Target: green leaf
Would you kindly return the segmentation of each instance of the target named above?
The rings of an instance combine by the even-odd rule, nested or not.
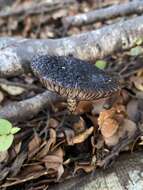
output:
[[[104,69],[106,67],[107,63],[106,61],[102,60],[97,60],[95,64],[96,66],[97,67],[101,69]]]
[[[5,135],[10,133],[12,126],[12,125],[8,120],[4,119],[0,119],[0,135]]]
[[[22,128],[14,127],[13,127],[10,132],[12,134],[14,134],[20,131],[21,129]]]
[[[15,137],[11,134],[7,135],[4,135],[0,136],[0,151],[5,151],[9,149],[9,148],[12,144],[14,138]]]
[[[130,50],[130,55],[133,56],[137,56],[143,53],[143,48],[141,46],[137,46],[133,48]]]

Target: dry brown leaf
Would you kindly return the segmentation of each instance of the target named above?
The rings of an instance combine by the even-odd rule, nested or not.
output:
[[[102,125],[103,126],[99,126],[101,131],[101,133],[103,136],[108,138],[109,137],[113,136],[116,132],[119,126],[116,120],[109,118],[107,118]]]
[[[37,163],[36,163],[32,165],[30,165],[30,164],[23,167],[23,169],[20,175],[19,174],[19,178],[23,178],[26,177],[31,176],[32,173],[34,176],[34,173],[39,172],[44,170],[44,166],[41,165]]]
[[[30,142],[28,146],[28,150],[29,154],[33,154],[31,153],[34,151],[35,153],[35,151],[40,145],[42,140],[41,139],[36,132],[35,134],[34,132],[34,136]],[[30,155],[28,156],[32,157]]]
[[[82,143],[83,142],[93,133],[94,127],[93,126],[91,127],[85,131],[74,137],[72,138],[74,139],[71,139],[70,145]]]
[[[50,128],[49,131],[49,137],[48,141],[45,141],[44,145],[45,144],[43,148],[40,150],[36,156],[36,160],[37,158],[38,160],[46,156],[51,148],[53,148],[54,144],[55,146],[56,140],[56,131],[54,129]]]
[[[18,154],[20,152],[22,143],[21,140],[19,143],[14,146],[15,153]]]
[[[44,162],[45,166],[46,166],[47,170],[52,170],[56,172],[57,174],[57,179],[58,181],[64,172],[63,163],[63,159],[64,153],[62,149],[61,148],[57,148],[59,149],[55,151],[49,155],[46,156],[40,161]]]
[[[9,156],[7,151],[2,151],[4,152],[0,152],[0,164],[2,162],[6,162],[7,161]]]
[[[98,120],[99,128],[100,130],[106,145],[108,146],[112,146],[118,143],[119,139],[120,138],[124,136],[124,134],[121,135],[120,132],[121,131],[125,130],[119,129],[122,125],[124,128],[123,124],[126,120],[125,119],[126,115],[126,111],[124,106],[122,105],[117,105],[112,108],[108,110],[104,110],[104,111],[100,113]]]
[[[87,173],[88,173],[92,172],[95,168],[95,166],[90,164],[91,163],[85,163],[81,164],[83,163],[80,163],[76,164],[74,171],[74,175],[78,170],[83,170]]]
[[[55,129],[59,126],[59,122],[55,119],[54,118],[50,118],[48,122],[48,127],[51,127]]]
[[[118,140],[122,139],[127,135],[128,138],[131,138],[135,133],[136,132],[137,128],[136,124],[132,121],[127,119],[124,119],[123,123],[121,124],[120,125],[117,132],[112,136],[110,137],[104,138],[105,142],[106,145],[109,146],[113,146],[115,145],[120,141]]]
[[[102,126],[106,120],[106,119],[111,118],[113,118],[115,116],[116,110],[114,106],[113,108],[110,108],[112,109],[102,111],[99,116],[98,121],[99,128],[102,128]]]
[[[13,96],[16,96],[21,94],[26,90],[24,88],[16,86],[9,86],[11,85],[3,84],[1,82],[0,86],[4,91]]]
[[[22,141],[19,141],[16,145],[15,144],[13,148],[9,150],[9,160],[11,160],[11,161],[15,158],[17,157],[21,150]]]

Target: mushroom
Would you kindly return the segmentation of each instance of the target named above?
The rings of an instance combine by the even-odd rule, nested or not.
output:
[[[45,87],[49,90],[57,93],[62,96],[67,98],[68,109],[72,114],[75,110],[78,102],[82,100],[88,101],[91,100],[96,100],[101,98],[110,97],[112,94],[117,92],[120,88],[119,81],[94,65],[82,60],[76,58],[72,56],[61,56],[37,55],[33,57],[31,64],[31,68],[33,72],[39,79],[43,85]]]

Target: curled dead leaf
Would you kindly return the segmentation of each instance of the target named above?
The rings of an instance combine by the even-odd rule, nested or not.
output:
[[[116,110],[114,106],[113,108],[110,108],[112,109],[102,111],[99,116],[98,121],[99,128],[102,128],[102,126],[107,119],[109,118],[113,118],[115,116]]]
[[[83,142],[93,133],[94,127],[93,126],[91,127],[85,131],[79,134],[74,137],[73,138],[72,140],[71,138],[71,144],[70,145],[82,143]]]
[[[59,149],[55,151],[49,155],[46,156],[40,161],[44,162],[45,166],[46,166],[47,170],[52,170],[57,173],[57,179],[58,181],[64,172],[63,161],[64,152],[60,147]]]
[[[48,122],[48,126],[53,128],[57,128],[59,126],[59,122],[55,119],[54,118],[50,118]]]
[[[104,122],[100,128],[101,128],[101,133],[105,138],[108,137],[106,138],[113,136],[116,132],[117,131],[119,126],[116,120],[109,118],[107,118]]]
[[[87,173],[88,173],[92,172],[95,168],[95,166],[90,164],[91,163],[77,163],[74,170],[74,175],[77,171],[78,173],[78,170],[82,170],[86,172]]]
[[[104,137],[105,144],[108,146],[114,146],[118,143],[120,143],[118,142],[126,137],[127,138],[132,138],[130,137],[134,136],[135,132],[136,132],[137,128],[136,124],[132,121],[128,119],[124,119],[123,123],[121,124],[120,125],[117,131],[113,136],[109,137]]]
[[[105,137],[110,137],[114,135],[118,129],[119,125],[123,122],[125,115],[125,107],[121,105],[117,105],[112,108],[111,109],[102,111],[99,116],[98,121],[99,129],[101,130],[101,134]]]
[[[44,145],[41,149],[36,156],[36,157],[38,160],[46,156],[51,148],[53,148],[54,144],[55,146],[56,140],[56,131],[52,128],[50,128],[49,131],[49,139],[48,140],[44,142]]]
[[[40,137],[39,137],[37,133],[34,133],[34,135],[31,141],[29,142],[28,147],[28,159],[32,158],[37,152],[39,149],[42,141]]]

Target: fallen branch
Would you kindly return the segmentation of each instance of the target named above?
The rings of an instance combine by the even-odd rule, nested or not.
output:
[[[40,94],[26,100],[21,101],[19,102],[11,103],[5,106],[0,108],[0,118],[4,118],[10,120],[10,121],[14,121],[18,122],[19,121],[23,121],[27,119],[29,119],[38,114],[41,110],[50,105],[51,105],[51,103],[61,100],[59,96],[58,95],[48,91],[45,92]]]
[[[42,54],[67,55],[71,54],[76,57],[87,60],[94,60],[97,58],[101,58],[105,56],[109,55],[116,51],[125,50],[130,48],[134,46],[136,41],[140,38],[143,38],[143,15],[132,19],[107,26],[97,30],[69,37],[58,39],[46,39],[48,40],[42,39],[41,40],[35,39],[11,38],[0,38],[0,77],[9,77],[13,76],[18,75],[27,71],[30,72],[30,62],[32,57],[36,54],[40,53]]]
[[[63,18],[63,23],[66,28],[70,27],[71,26],[79,26],[84,25],[91,24],[95,22],[100,21],[111,19],[120,16],[124,16],[132,14],[138,14],[143,13],[143,2],[141,1],[132,1],[134,2],[129,2],[124,4],[116,5],[111,6],[107,8],[103,8],[98,10],[92,11],[86,13],[80,14],[74,16],[70,16]]]
[[[30,84],[26,84],[18,82],[11,81],[5,80],[7,79],[0,78],[0,87],[2,83],[3,84],[4,84],[8,86],[20,87],[24,89],[36,91],[40,91],[39,92],[41,91],[41,93],[43,89],[37,86],[38,85]]]
[[[65,7],[65,8],[71,4],[76,3],[76,1],[74,0],[54,0],[54,1],[35,3],[28,2],[15,6],[17,7],[13,6],[11,8],[4,10],[0,11],[0,17],[3,18],[11,16],[26,15],[26,16],[29,15],[37,14],[46,13],[53,11],[57,11],[55,10],[60,9],[64,7]]]

